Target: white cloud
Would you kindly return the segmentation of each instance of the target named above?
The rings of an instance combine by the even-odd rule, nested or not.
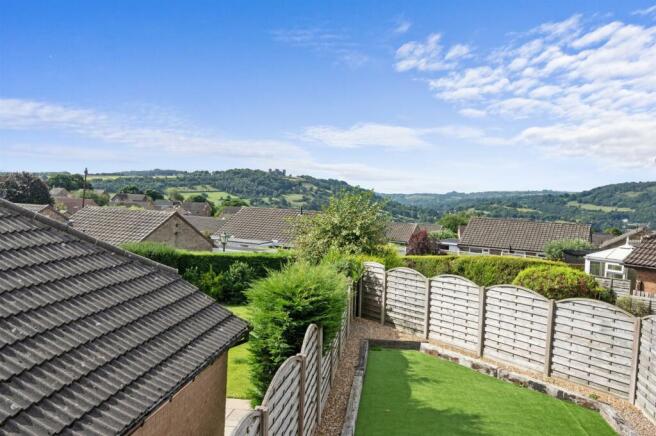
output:
[[[401,72],[415,69],[419,71],[433,71],[448,70],[456,67],[458,59],[469,57],[471,50],[469,46],[462,44],[453,45],[444,55],[444,48],[441,44],[441,35],[438,33],[433,33],[428,36],[424,42],[413,41],[405,43],[396,50],[396,70]]]
[[[460,106],[459,113],[467,117],[500,117],[506,124],[508,142],[536,146],[552,154],[586,156],[592,159],[619,162],[627,166],[652,166],[656,157],[656,137],[652,120],[656,120],[656,27],[616,21],[587,25],[582,16],[576,15],[563,21],[543,24],[513,40],[507,45],[491,50],[488,56],[475,59],[461,59],[459,63],[428,77],[429,86],[437,98]],[[440,70],[426,67],[427,53],[439,53],[433,57],[444,63],[437,37],[420,46],[403,47],[410,61],[400,69],[398,51],[396,68],[401,70],[414,68],[425,72]],[[521,126],[518,134],[515,126]]]
[[[329,126],[314,126],[306,128],[302,135],[302,139],[321,143],[332,147],[343,148],[376,147],[395,149],[404,149],[421,147],[429,144],[421,137],[427,132],[423,130],[400,126],[372,123],[359,123],[345,129]]]
[[[403,34],[409,31],[412,26],[411,22],[407,20],[401,20],[397,25],[394,30],[394,33],[399,34]]]

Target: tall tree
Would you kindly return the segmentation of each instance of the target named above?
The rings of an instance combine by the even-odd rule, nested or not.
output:
[[[13,202],[20,203],[47,204],[53,204],[53,200],[49,192],[48,186],[42,179],[27,172],[22,172],[18,173],[12,173],[6,176],[0,177],[0,197]]]
[[[85,186],[84,176],[80,174],[59,173],[48,176],[47,183],[49,187],[61,187],[66,189],[69,191],[73,191],[81,189]],[[88,181],[86,184],[86,189],[93,189],[92,185]]]

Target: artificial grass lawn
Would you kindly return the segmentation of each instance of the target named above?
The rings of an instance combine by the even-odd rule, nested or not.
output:
[[[248,343],[244,343],[236,347],[231,348],[228,353],[227,386],[227,398],[234,398],[247,399],[249,390],[251,389],[251,385],[248,361],[249,356]],[[235,306],[223,305],[229,310],[239,317],[246,320],[250,320],[250,313],[247,305]]]
[[[490,377],[453,363],[412,350],[370,349],[356,428],[356,436],[381,435],[430,435],[435,434],[458,435],[611,435],[616,434],[598,413],[573,404]]]

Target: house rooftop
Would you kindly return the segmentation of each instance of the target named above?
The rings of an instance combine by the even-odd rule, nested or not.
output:
[[[642,239],[642,241],[639,247],[635,248],[631,254],[625,258],[624,263],[626,266],[652,269],[656,269],[656,235],[652,235]]]
[[[227,221],[219,218],[202,216],[187,215],[183,217],[193,226],[199,231],[204,234],[211,235],[215,233],[220,230],[224,226]]]
[[[286,245],[293,243],[293,220],[304,214],[315,214],[318,212],[310,211],[304,211],[302,212],[298,209],[286,209],[251,207],[242,207],[240,210],[229,218],[221,229],[212,236],[217,239],[220,233],[226,232],[230,236],[235,239],[249,241],[278,241],[279,244]]]
[[[172,210],[160,211],[156,210],[134,209],[119,207],[85,207],[71,217],[72,226],[76,229],[93,237],[114,245],[118,245],[129,242],[141,242],[178,212]]]
[[[390,242],[406,244],[408,243],[411,237],[418,229],[418,223],[412,223],[390,222],[386,229],[385,236]]]
[[[612,237],[602,242],[599,246],[600,248],[604,248],[621,242],[631,238],[633,236],[635,236],[647,230],[647,226],[639,226],[635,228],[630,230],[629,230],[622,234],[617,236]]]
[[[2,352],[0,363],[0,429],[6,434],[126,434],[138,427],[143,421],[229,348],[247,335],[247,325],[183,279],[172,269],[122,250],[52,220],[0,199],[0,345]]]
[[[543,252],[545,245],[552,241],[559,240],[582,239],[590,242],[591,234],[591,226],[586,224],[555,222],[532,221],[521,219],[502,219],[479,217],[474,217],[469,221],[460,238],[460,245],[467,246],[518,250],[536,252]]]

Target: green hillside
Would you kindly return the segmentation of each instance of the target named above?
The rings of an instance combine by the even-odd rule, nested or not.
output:
[[[561,220],[591,223],[597,231],[610,226],[622,228],[627,223],[645,223],[656,225],[656,182],[631,182],[604,186],[581,192],[537,191],[500,191],[469,193],[450,192],[445,194],[418,193],[414,194],[380,194],[380,198],[388,199],[387,209],[396,220],[432,222],[448,211],[472,210],[491,217],[515,217],[546,220]],[[319,210],[332,195],[341,190],[353,191],[362,189],[339,180],[314,178],[310,176],[293,176],[282,170],[270,170],[232,169],[224,171],[202,171],[188,172],[172,170],[156,170],[106,174],[94,174],[91,178],[94,187],[116,192],[126,185],[136,185],[142,189],[153,189],[163,192],[173,188],[178,190],[186,197],[198,193],[205,192],[210,200],[219,203],[228,197],[242,199],[254,206],[291,207]]]

